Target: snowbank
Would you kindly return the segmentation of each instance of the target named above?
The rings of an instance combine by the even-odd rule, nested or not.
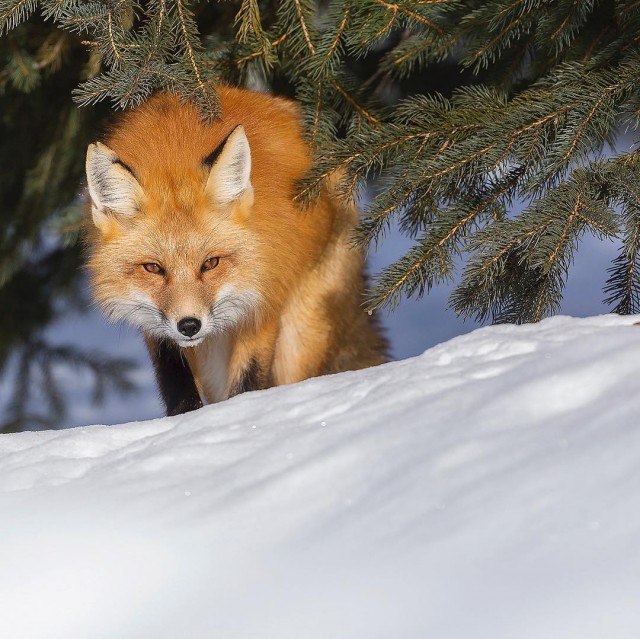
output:
[[[118,426],[0,436],[0,636],[15,639],[159,639],[181,637],[192,639],[502,639],[636,639],[640,634],[640,443],[639,414],[640,328],[631,325],[640,318],[605,316],[585,319],[555,318],[537,325],[488,327],[442,344],[413,359],[241,396],[188,415]]]

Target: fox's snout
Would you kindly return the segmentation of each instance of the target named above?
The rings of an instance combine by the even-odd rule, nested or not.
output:
[[[177,322],[177,328],[180,333],[185,336],[189,338],[193,337],[201,330],[202,323],[199,319],[192,317],[187,317],[182,319]]]

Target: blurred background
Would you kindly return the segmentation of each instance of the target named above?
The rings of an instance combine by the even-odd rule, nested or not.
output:
[[[109,424],[162,416],[162,408],[156,392],[151,368],[141,337],[129,327],[109,325],[92,305],[83,271],[79,220],[84,203],[83,186],[84,160],[87,144],[103,134],[114,111],[104,102],[79,108],[72,101],[72,91],[79,82],[95,76],[102,64],[99,51],[88,49],[82,35],[62,31],[36,15],[0,38],[0,306],[0,432],[69,427],[85,424]],[[381,312],[395,360],[416,355],[433,345],[476,328],[474,321],[461,321],[448,307],[449,286],[431,291],[423,300],[406,300],[393,314]],[[601,242],[586,236],[570,275],[562,310],[567,314],[582,316],[608,312],[602,302],[606,271],[620,248],[612,242]],[[387,102],[418,92],[438,91],[449,96],[454,86],[483,81],[483,73],[461,72],[452,60],[432,65],[430,73],[382,83]],[[199,4],[195,13],[204,38],[232,37],[236,6]],[[373,274],[402,255],[413,242],[395,229],[369,257],[369,272]],[[370,78],[388,47],[383,42],[366,57],[347,62],[354,77]],[[276,76],[269,87],[280,94],[292,96],[294,89]],[[629,147],[630,141],[622,137],[620,151]],[[403,35],[389,35],[389,47]]]

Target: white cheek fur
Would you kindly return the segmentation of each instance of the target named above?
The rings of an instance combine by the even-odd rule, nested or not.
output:
[[[128,298],[122,298],[111,300],[103,304],[103,308],[108,318],[113,321],[123,321],[139,328],[148,333],[159,336],[166,335],[168,327],[165,317],[162,313],[152,302],[147,296],[140,294],[135,294]]]
[[[111,321],[124,321],[154,336],[171,338],[182,346],[197,346],[208,334],[221,334],[240,326],[257,321],[260,306],[263,298],[255,289],[240,289],[230,284],[222,286],[211,308],[210,314],[202,319],[202,328],[196,339],[186,339],[178,332],[175,322],[169,321],[145,294],[135,293],[129,297],[110,300],[103,304],[104,311]]]
[[[262,296],[254,289],[240,289],[233,285],[228,284],[221,287],[211,310],[209,323],[212,331],[218,333],[223,332],[227,329],[232,329],[244,324],[255,322],[262,302]]]

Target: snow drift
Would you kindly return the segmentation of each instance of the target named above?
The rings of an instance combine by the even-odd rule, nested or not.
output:
[[[0,636],[15,639],[156,638],[287,639],[502,639],[636,639],[640,634],[640,443],[639,414],[640,330],[633,317],[606,316],[586,319],[554,318],[536,325],[488,327],[433,348],[419,357],[363,371],[310,380],[300,384],[247,394],[184,416],[130,424],[0,436]]]

